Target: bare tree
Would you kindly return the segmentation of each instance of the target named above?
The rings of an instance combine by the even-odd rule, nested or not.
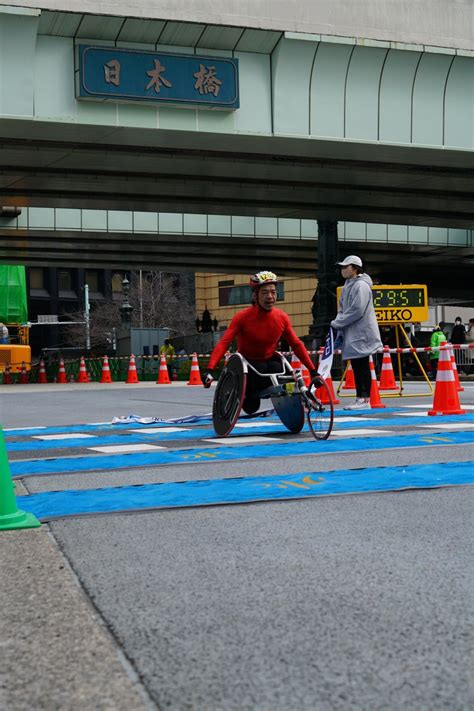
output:
[[[138,272],[131,272],[130,280],[129,302],[133,306],[132,317],[132,327],[157,328],[169,328],[171,336],[184,335],[195,332],[195,324],[194,291],[175,274],[151,271],[142,273],[141,280]],[[92,301],[90,313],[90,340],[92,349],[110,345],[113,329],[121,328],[120,307],[122,299],[114,300]],[[69,346],[82,346],[85,342],[85,324],[73,324],[64,328],[64,338]],[[63,314],[63,318],[73,321],[83,321],[84,311]]]
[[[194,294],[184,286],[178,276],[174,274],[153,271],[143,273],[141,281],[137,272],[132,273],[129,300],[134,309],[132,316],[132,325],[136,327],[142,325],[146,328],[169,328],[171,335],[185,335],[194,331],[195,308],[194,303]]]

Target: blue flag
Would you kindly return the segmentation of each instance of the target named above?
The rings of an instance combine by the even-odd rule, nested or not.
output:
[[[324,347],[324,351],[320,358],[318,369],[318,373],[322,378],[327,379],[330,375],[332,366],[334,350],[334,331],[332,327],[330,327],[329,332],[326,339]]]

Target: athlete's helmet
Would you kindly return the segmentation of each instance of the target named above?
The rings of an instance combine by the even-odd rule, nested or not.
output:
[[[278,283],[278,278],[273,272],[269,271],[260,271],[250,277],[250,285],[254,290],[265,284],[274,284]]]

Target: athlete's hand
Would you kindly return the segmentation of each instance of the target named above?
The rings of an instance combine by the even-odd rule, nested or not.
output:
[[[203,387],[207,389],[208,388],[209,388],[214,380],[214,377],[212,371],[208,369],[204,373],[202,377]]]
[[[318,374],[317,368],[314,368],[310,370],[310,375],[312,381]]]

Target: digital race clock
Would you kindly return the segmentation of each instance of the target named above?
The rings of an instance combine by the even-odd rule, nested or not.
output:
[[[428,304],[427,289],[426,285],[374,285],[372,288],[374,306],[378,322],[382,324],[412,323],[425,321],[429,318],[428,311]],[[337,289],[337,296],[339,302],[342,286]]]

